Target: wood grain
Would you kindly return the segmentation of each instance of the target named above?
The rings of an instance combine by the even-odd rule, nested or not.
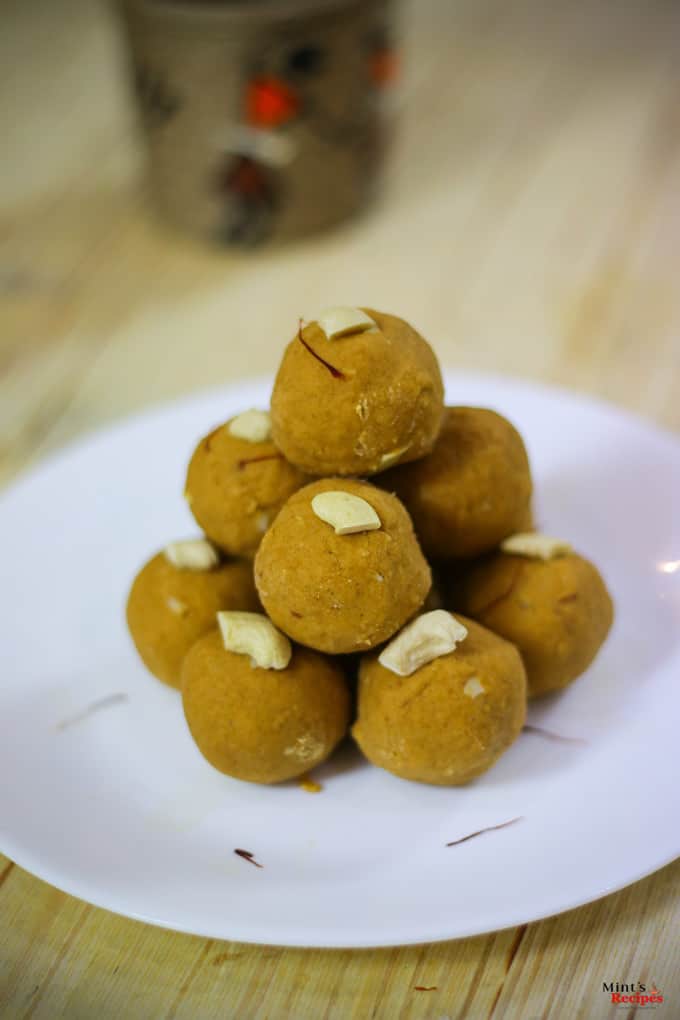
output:
[[[299,315],[340,299],[399,310],[433,340],[445,365],[552,381],[602,396],[673,429],[680,428],[680,113],[679,6],[662,0],[631,0],[625,4],[482,0],[409,0],[405,10],[407,73],[402,128],[381,201],[369,215],[331,235],[254,257],[221,254],[175,235],[149,217],[139,171],[142,159],[120,72],[120,48],[108,4],[83,0],[30,4],[7,0],[0,39],[3,151],[0,194],[0,480],[5,480],[81,433],[177,393],[271,370]],[[57,891],[0,857],[0,1015],[4,1018],[176,1018],[412,1020],[604,1020],[636,1013],[616,1010],[602,990],[602,981],[654,981],[667,997],[658,1017],[680,1015],[680,862],[590,906],[520,928],[456,942],[358,952],[298,950],[224,943],[162,931],[95,909]]]
[[[188,1019],[233,1017],[245,1020],[308,1017],[347,1020],[406,1018],[514,1020],[572,1017],[576,1020],[604,1020],[619,1014],[602,990],[602,981],[654,981],[667,998],[667,1015],[673,1017],[680,994],[680,949],[675,935],[679,909],[680,861],[635,885],[584,908],[538,923],[477,938],[419,946],[362,951],[299,950],[221,942],[157,930],[80,903],[14,867],[2,900],[5,950],[0,967],[0,990],[12,1016],[41,1018],[111,1016]]]

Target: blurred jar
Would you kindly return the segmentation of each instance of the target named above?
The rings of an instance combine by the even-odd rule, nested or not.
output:
[[[392,0],[211,0],[121,0],[135,83],[148,148],[151,191],[154,203],[165,217],[184,228],[227,245],[254,245],[304,236],[339,223],[360,210],[377,190],[390,128],[391,94],[397,72],[392,40]]]

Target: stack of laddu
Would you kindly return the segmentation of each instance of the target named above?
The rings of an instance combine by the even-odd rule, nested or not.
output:
[[[181,690],[186,721],[200,751],[215,768],[238,779],[271,784],[303,775],[328,757],[349,731],[370,762],[406,779],[442,785],[462,785],[490,768],[517,738],[525,719],[527,698],[564,688],[588,667],[608,633],[614,610],[599,571],[563,541],[532,530],[532,479],[523,440],[511,423],[490,409],[445,406],[439,363],[427,342],[403,319],[373,310],[339,306],[300,326],[284,353],[268,410],[245,410],[200,440],[188,468],[185,496],[204,537],[172,542],[145,565],[133,583],[127,610],[129,628],[141,658],[155,677]]]

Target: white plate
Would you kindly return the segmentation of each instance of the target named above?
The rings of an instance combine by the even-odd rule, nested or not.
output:
[[[179,695],[146,675],[127,638],[122,610],[130,580],[144,559],[166,541],[195,531],[181,496],[186,461],[199,436],[237,410],[268,402],[268,382],[243,383],[148,413],[72,447],[24,478],[0,499],[2,660],[0,715],[0,849],[19,864],[62,890],[122,914],[183,931],[244,941],[312,946],[367,946],[410,943],[471,935],[544,917],[600,897],[662,866],[680,852],[680,825],[677,810],[680,613],[680,447],[674,438],[619,411],[561,391],[490,377],[449,377],[449,400],[495,407],[516,422],[527,440],[537,485],[539,522],[599,563],[614,595],[618,615],[607,645],[589,672],[563,694],[531,707],[530,722],[586,743],[558,743],[525,733],[492,771],[464,789],[442,789],[404,782],[364,763],[349,745],[317,773],[324,791],[313,796],[293,784],[269,788],[237,782],[214,772],[195,749],[184,724]],[[449,848],[445,843],[517,816],[523,821]],[[86,706],[115,694],[98,711],[77,721]],[[234,854],[235,847],[254,852],[262,870]]]

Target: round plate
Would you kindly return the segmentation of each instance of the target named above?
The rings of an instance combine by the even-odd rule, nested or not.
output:
[[[186,463],[195,443],[209,428],[248,406],[267,406],[269,382],[243,383],[149,412],[70,448],[19,481],[0,501],[4,585],[0,590],[3,664],[0,710],[0,849],[24,868],[73,895],[146,922],[213,937],[286,945],[356,947],[411,943],[471,935],[544,917],[605,895],[662,866],[680,852],[680,821],[675,811],[680,758],[677,730],[680,664],[680,449],[676,439],[613,408],[561,391],[493,377],[450,376],[448,401],[493,407],[514,420],[527,441],[536,481],[538,523],[547,532],[565,537],[600,566],[616,601],[616,623],[594,666],[566,692],[530,706],[529,723],[546,732],[526,732],[491,771],[465,788],[438,788],[402,781],[365,763],[349,743],[314,774],[324,789],[314,796],[293,782],[273,788],[241,783],[214,772],[193,745],[183,719],[180,696],[145,673],[127,637],[123,609],[130,580],[145,558],[169,540],[196,532],[181,496]],[[454,840],[516,818],[516,823],[449,847]],[[233,852],[237,847],[253,853],[261,868]]]

